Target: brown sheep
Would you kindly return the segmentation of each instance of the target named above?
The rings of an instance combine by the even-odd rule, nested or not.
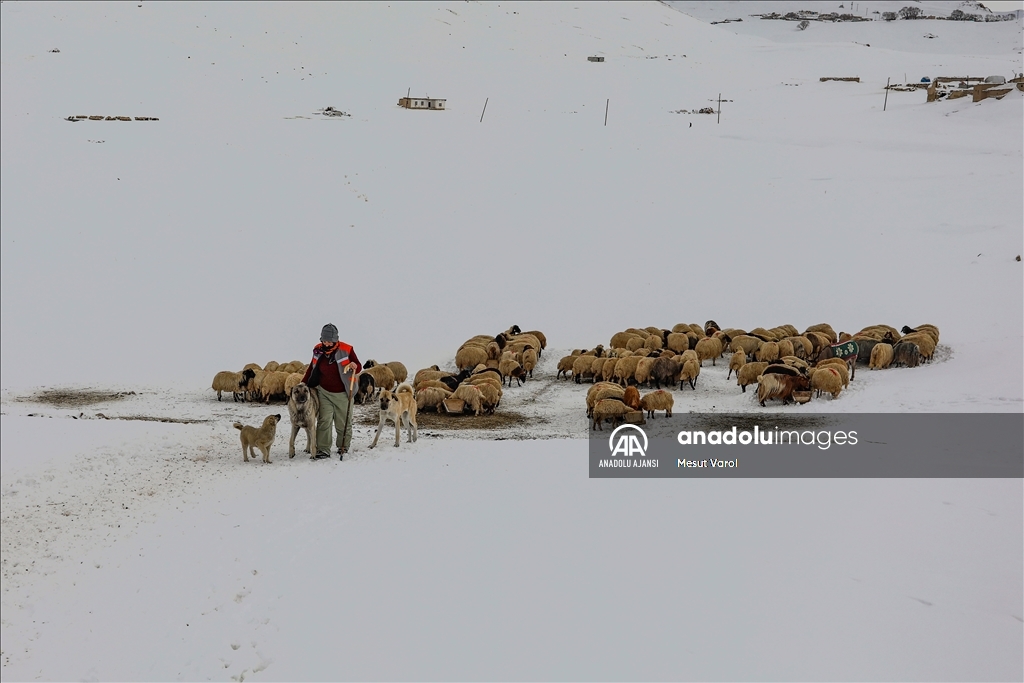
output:
[[[614,378],[614,370],[618,359],[614,357],[610,357],[605,359],[602,369],[600,380],[603,381],[612,381]],[[594,381],[599,381],[597,376],[595,373]]]
[[[651,370],[651,379],[654,383],[656,388],[660,389],[663,384],[670,387],[674,385],[679,380],[679,376],[683,365],[673,358],[657,358]]]
[[[395,361],[385,363],[385,365],[391,369],[396,383],[400,384],[405,382],[408,376],[408,371],[406,367],[402,362]]]
[[[722,354],[723,350],[722,343],[717,339],[710,337],[705,337],[697,342],[695,349],[701,366],[704,360],[711,359],[714,366],[717,358]]]
[[[446,388],[436,387],[429,387],[421,390],[419,389],[415,392],[417,408],[420,412],[426,408],[431,408],[438,410],[443,400],[451,396],[453,393]]]
[[[557,367],[556,379],[569,379],[574,362],[578,356],[568,355],[559,360]]]
[[[533,376],[533,371],[537,364],[538,360],[538,350],[528,346],[523,352],[522,366],[524,371],[531,379]]]
[[[880,343],[873,348],[871,353],[869,365],[869,369],[885,369],[891,364],[894,356],[892,345],[885,343]]]
[[[729,372],[727,376],[727,380],[731,378],[731,375],[734,371],[738,373],[739,369],[743,367],[746,363],[746,354],[742,349],[734,352],[730,359],[729,368]]]
[[[425,379],[437,379],[441,377],[450,375],[451,373],[441,371],[437,365],[436,365],[419,370],[414,377],[413,385],[417,385]]]
[[[248,381],[254,376],[255,371],[250,369],[239,373],[228,371],[222,371],[217,373],[213,379],[211,388],[217,392],[218,401],[221,400],[222,392],[231,392],[235,402],[239,401],[239,396],[244,394]]]
[[[757,352],[756,357],[758,361],[767,362],[771,362],[778,359],[780,356],[780,349],[778,343],[772,341],[764,343]]]
[[[634,379],[637,385],[647,385],[652,378],[652,370],[657,358],[647,357],[643,357],[637,364],[634,374]]]
[[[391,368],[386,365],[376,365],[370,368],[364,368],[361,374],[369,375],[373,377],[376,388],[391,391],[396,385],[395,376]]]
[[[498,369],[503,385],[507,377],[510,388],[512,379],[517,380],[517,386],[521,386],[526,380],[526,376],[521,365],[514,360],[500,361]]]
[[[638,389],[633,386],[625,388],[622,398],[623,403],[635,410],[641,410],[641,398]]]
[[[748,358],[753,358],[763,342],[759,338],[748,335],[742,335],[733,338],[730,344],[730,348],[733,352],[742,350]]]
[[[602,430],[602,422],[609,421],[616,423],[621,422],[624,416],[633,409],[626,405],[621,400],[611,399],[605,399],[597,403],[592,410],[592,430]]]
[[[592,369],[593,361],[598,356],[589,355],[585,355],[578,356],[574,362],[572,370],[572,376],[575,383],[581,383],[582,380],[593,376]]]
[[[768,367],[768,363],[759,361],[747,363],[737,372],[737,383],[744,393],[746,385],[757,383],[759,377],[764,371]]]
[[[810,388],[817,391],[817,397],[820,397],[823,392],[832,394],[832,400],[838,397],[843,387],[843,380],[838,368],[834,366],[828,366],[821,368],[816,368],[810,378]]]
[[[464,411],[471,410],[475,416],[479,416],[483,409],[484,398],[480,388],[473,385],[462,384],[452,393],[452,398],[464,401],[465,405]]]
[[[663,390],[657,390],[644,395],[641,399],[641,409],[647,411],[649,418],[653,418],[656,410],[666,410],[666,417],[671,417],[674,403],[674,398],[670,392]]]
[[[781,399],[784,405],[792,399],[793,392],[799,390],[805,390],[809,388],[810,382],[807,378],[801,375],[763,374],[758,387],[758,401],[761,406],[765,406],[765,401],[769,399]]]
[[[692,358],[686,360],[682,365],[682,369],[679,376],[680,386],[682,390],[684,383],[689,383],[692,389],[695,389],[695,384],[700,372],[700,365],[698,361]],[[737,353],[742,355],[742,351]]]
[[[624,391],[622,387],[618,385],[612,384],[601,388],[592,394],[588,393],[588,396],[586,397],[587,417],[592,417],[594,406],[601,401],[607,399],[613,399],[622,400],[624,396]]]
[[[679,332],[672,332],[667,337],[667,348],[677,353],[682,353],[690,348],[689,336],[687,334]]]
[[[816,366],[816,368],[830,367],[835,367],[841,376],[844,388],[849,386],[850,378],[849,367],[846,362],[841,359],[835,358],[820,361]]]
[[[614,375],[615,380],[619,382],[622,386],[627,386],[631,380],[635,380],[635,373],[637,366],[643,357],[636,355],[632,355],[625,358],[619,358],[615,366]]]
[[[459,370],[470,369],[478,365],[485,364],[488,358],[486,346],[473,344],[468,344],[460,347],[455,356],[455,362],[456,366]]]

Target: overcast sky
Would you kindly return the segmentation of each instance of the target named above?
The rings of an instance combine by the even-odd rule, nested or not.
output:
[[[1018,0],[989,0],[982,3],[994,11],[1004,12],[1007,11],[1011,11],[1024,8],[1024,1]]]

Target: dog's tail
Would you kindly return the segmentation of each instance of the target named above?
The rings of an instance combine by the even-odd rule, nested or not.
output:
[[[244,427],[244,425],[238,422],[234,422],[236,423],[233,423],[233,427],[241,431]]]
[[[411,386],[406,383],[402,383],[396,390],[396,394],[406,392],[412,394],[413,390]]]

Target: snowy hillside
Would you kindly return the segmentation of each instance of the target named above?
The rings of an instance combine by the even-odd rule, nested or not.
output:
[[[872,324],[937,324],[943,336],[933,364],[862,373],[838,399],[763,409],[717,366],[704,366],[698,388],[674,391],[677,411],[1021,413],[1024,398],[1024,95],[926,103],[924,91],[885,93],[885,83],[939,76],[1013,76],[1023,71],[1021,22],[814,22],[805,30],[750,14],[795,9],[798,3],[154,3],[0,3],[0,331],[3,680],[599,679],[604,680],[1021,680],[1024,676],[1024,491],[1019,480],[592,480],[587,478],[583,387],[554,379],[559,355],[603,343],[624,327],[714,321],[728,327],[830,324],[850,333]],[[325,462],[286,458],[288,422],[281,422],[269,465],[242,462],[233,420],[252,424],[285,406],[217,402],[209,383],[215,372],[253,362],[305,360],[327,321],[366,358],[449,367],[462,340],[519,325],[545,331],[549,343],[534,380],[508,391],[494,420],[464,430],[424,423],[418,443],[367,450],[376,418],[371,405],[358,412],[353,457]],[[395,104],[405,94],[446,98],[445,111],[410,111]],[[158,121],[65,120],[76,115],[156,117]],[[928,1],[919,6],[944,16],[964,3]],[[902,3],[863,3],[870,14]],[[720,106],[722,116],[680,112]],[[834,10],[840,0],[798,6]],[[351,116],[324,117],[328,105]]]

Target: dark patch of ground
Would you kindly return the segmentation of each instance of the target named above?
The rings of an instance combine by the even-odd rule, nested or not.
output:
[[[543,423],[547,421],[539,417],[529,419],[518,413],[499,411],[492,415],[486,415],[474,416],[470,414],[458,415],[439,414],[434,412],[423,412],[417,413],[417,429],[456,430],[497,430],[522,425]],[[376,426],[379,422],[379,413],[375,411],[368,411],[362,412],[357,408],[356,424],[362,426]],[[384,432],[393,429],[392,422],[387,422]]]
[[[86,389],[57,388],[42,390],[33,395],[17,399],[21,401],[48,404],[60,408],[73,408],[120,400],[128,396],[136,395],[134,391],[128,392],[115,392]]]

